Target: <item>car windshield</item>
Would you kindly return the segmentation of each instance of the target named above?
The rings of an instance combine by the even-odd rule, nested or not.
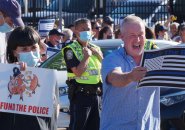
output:
[[[55,54],[49,58],[44,62],[40,65],[40,67],[45,68],[55,69],[60,70],[67,70],[66,67],[65,61],[61,51]],[[117,46],[112,46],[108,47],[104,46],[105,47],[100,47],[104,57],[105,57],[109,54],[114,50],[118,48]]]

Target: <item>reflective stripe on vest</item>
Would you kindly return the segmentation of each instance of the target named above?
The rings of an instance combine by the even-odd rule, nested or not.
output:
[[[101,63],[96,56],[92,55],[93,56],[90,56],[86,71],[79,77],[78,77],[73,73],[69,73],[69,72],[67,73],[68,77],[68,79],[75,79],[76,81],[76,82],[84,84],[95,84],[99,83],[100,79],[101,81],[100,71],[101,67]],[[83,57],[82,46],[76,41],[62,49],[62,53],[64,53],[64,49],[67,48],[71,48],[78,60],[80,61],[82,60],[84,56]],[[93,45],[92,46],[100,50],[101,49],[97,46]]]

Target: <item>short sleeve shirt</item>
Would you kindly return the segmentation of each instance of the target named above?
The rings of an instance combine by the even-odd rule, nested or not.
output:
[[[72,72],[71,69],[72,68],[78,66],[80,62],[75,55],[71,48],[65,48],[64,51],[64,58],[66,63],[67,69],[68,72]]]
[[[122,87],[116,87],[111,85],[106,82],[106,78],[109,72],[110,73],[114,68],[119,69],[123,72],[129,72],[136,66],[135,62],[131,56],[127,55],[123,47],[120,48],[109,55],[103,60],[102,67],[103,89],[102,116],[101,114],[100,129],[103,130],[155,130],[159,130],[160,128],[160,116],[159,103],[160,95],[159,88],[137,88],[137,82],[132,82],[126,86]]]

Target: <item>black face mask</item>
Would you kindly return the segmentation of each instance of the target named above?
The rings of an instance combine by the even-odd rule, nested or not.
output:
[[[113,39],[113,36],[111,35],[107,35],[107,39]]]

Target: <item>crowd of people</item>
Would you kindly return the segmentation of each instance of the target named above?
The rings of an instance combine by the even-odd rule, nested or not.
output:
[[[172,15],[163,23],[165,24],[159,23],[155,23],[157,24],[153,27],[149,27],[146,25],[145,24],[146,34],[146,38],[148,39],[152,39],[163,40],[172,41],[176,42],[183,43],[185,42],[184,39],[183,29],[185,25],[185,23],[178,23],[174,21],[174,15]],[[121,39],[120,25],[114,25],[114,20],[109,16],[107,16],[103,18],[99,18],[95,20],[91,21],[92,35],[91,41],[92,40],[96,40],[115,39]],[[74,24],[70,24],[66,29],[70,31],[65,32],[66,36],[69,36],[70,34],[70,38],[67,39],[69,40],[76,40],[76,34],[74,28]],[[60,42],[56,42],[58,43],[58,49],[61,49],[66,44],[65,41],[66,38],[64,34],[63,36],[63,31],[58,31],[62,33],[61,34]],[[51,45],[49,43],[45,43],[49,46]],[[154,49],[158,48],[156,47],[152,48]],[[50,33],[49,36],[47,37],[50,37]]]
[[[47,59],[47,48],[59,49],[64,57],[67,69],[67,80],[66,82],[69,88],[70,112],[70,122],[69,129],[72,130],[130,130],[160,130],[160,88],[144,88],[138,89],[136,88],[138,81],[142,79],[147,73],[147,68],[139,66],[144,50],[154,49],[158,48],[154,43],[146,40],[149,39],[172,40],[178,42],[185,43],[185,23],[180,24],[173,21],[173,15],[163,24],[156,24],[154,29],[146,26],[142,19],[136,16],[130,15],[124,18],[122,22],[119,26],[114,26],[114,20],[109,16],[92,21],[86,18],[79,18],[73,24],[62,30],[56,27],[51,30],[46,38],[42,39],[36,30],[31,27],[25,26],[21,18],[21,8],[19,4],[16,0],[0,0],[0,63],[11,64],[19,64],[23,72],[28,66],[33,67],[39,67],[40,64]],[[57,128],[58,98],[52,100],[54,101],[53,107],[56,108],[51,117],[43,117],[17,114],[13,113],[0,112],[0,122],[4,125],[0,125],[0,130],[54,130]],[[94,40],[113,39],[118,38],[124,40],[124,45],[106,57],[104,58],[100,48],[90,42]]]

